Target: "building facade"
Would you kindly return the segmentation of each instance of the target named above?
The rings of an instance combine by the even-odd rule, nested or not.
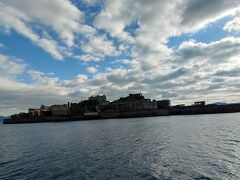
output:
[[[29,116],[36,117],[36,116],[40,116],[41,114],[41,109],[39,108],[29,108],[28,110]]]
[[[52,116],[57,116],[68,115],[69,114],[69,110],[68,105],[64,104],[65,105],[52,105],[50,108]]]
[[[140,93],[138,94],[128,94],[130,95],[124,98],[121,98],[111,103],[106,107],[105,111],[111,112],[121,112],[134,111],[149,110],[153,110],[157,109],[157,103],[155,100],[151,101],[150,99],[145,99],[145,97]]]
[[[92,96],[88,98],[88,100],[93,101],[95,101],[99,104],[105,104],[107,101],[106,95],[99,95],[95,96]]]
[[[159,100],[161,101],[157,101],[158,110],[159,109],[168,109],[171,105],[171,104],[170,100]]]

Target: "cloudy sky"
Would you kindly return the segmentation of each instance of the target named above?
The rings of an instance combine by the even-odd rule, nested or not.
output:
[[[64,103],[68,101],[77,102],[91,95],[106,94],[109,100],[125,96],[129,93],[137,93],[141,91],[146,97],[154,99],[171,99],[173,104],[182,103],[190,104],[197,100],[205,100],[209,103],[218,101],[231,102],[240,102],[240,0],[81,0],[0,0],[0,115],[7,115],[21,111],[26,111],[27,107],[60,103]]]

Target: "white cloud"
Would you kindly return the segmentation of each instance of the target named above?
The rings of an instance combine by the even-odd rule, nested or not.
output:
[[[100,61],[104,59],[104,56],[100,54],[96,54],[92,53],[93,54],[89,54],[77,55],[73,56],[73,58],[78,59],[76,60],[87,62],[92,61],[96,61],[94,62]]]
[[[39,22],[54,29],[60,36],[68,46],[72,46],[74,43],[74,32],[78,32],[78,29],[80,24],[79,23],[83,22],[84,17],[81,11],[77,9],[74,5],[72,5],[70,1],[66,0],[61,1],[57,0],[50,0],[52,1],[46,0],[39,1],[37,0],[10,0],[8,1],[4,1],[5,7],[9,7],[13,8],[14,11],[17,11],[26,17],[24,20],[27,22],[26,20],[34,22],[38,21]]]
[[[172,0],[164,0],[160,1],[156,0],[146,1],[127,1],[129,0],[116,1],[106,0],[104,9],[96,18],[94,24],[96,27],[104,29],[109,32],[113,36],[122,39],[129,39],[129,34],[125,31],[125,27],[135,21],[137,21],[140,27],[137,31],[137,39],[138,43],[145,44],[156,45],[167,40],[168,37],[179,35],[185,32],[192,32],[202,28],[211,22],[213,22],[222,17],[230,14],[234,14],[239,7],[239,0],[213,0],[204,2],[201,0],[178,0],[180,1]]]
[[[83,0],[84,2],[90,5],[93,5],[97,3],[98,2],[100,1],[98,0]]]
[[[160,1],[156,0],[146,1],[129,1],[125,0],[114,2],[116,1],[107,0],[104,5],[105,5],[100,14],[95,18],[94,25],[98,28],[105,29],[112,36],[121,40],[125,40],[129,41],[129,38],[134,38],[134,41],[131,41],[134,45],[130,53],[133,59],[131,67],[132,71],[139,71],[139,76],[137,82],[143,76],[146,78],[156,75],[159,79],[164,79],[166,74],[170,76],[175,71],[178,69],[185,69],[183,61],[187,61],[181,56],[191,56],[191,52],[194,57],[189,57],[192,64],[187,64],[187,70],[190,67],[194,68],[198,67],[201,60],[205,62],[209,60],[213,63],[220,60],[222,62],[226,59],[230,59],[226,56],[228,55],[236,57],[235,53],[238,48],[238,43],[235,44],[230,42],[217,42],[210,44],[192,43],[194,44],[187,52],[187,48],[181,51],[181,49],[176,50],[168,48],[166,44],[171,36],[178,36],[184,33],[194,33],[204,28],[209,24],[223,17],[235,14],[240,6],[239,0],[213,0],[209,1],[195,0],[196,1],[188,0],[164,0]],[[130,25],[134,22],[138,22],[139,27],[135,31],[135,38],[126,32],[126,27]],[[180,72],[179,76],[189,76],[186,74],[181,74]],[[198,46],[205,46],[205,48],[198,48]],[[231,39],[225,39],[225,41],[231,41]],[[158,84],[157,80],[152,84]],[[201,53],[198,57],[196,53]],[[177,94],[179,93],[173,92],[171,94]],[[233,46],[237,44],[237,48]],[[225,48],[229,49],[226,52]],[[126,79],[121,79],[125,82]],[[213,51],[217,49],[220,51]],[[207,51],[205,53],[200,51]],[[144,85],[144,83],[139,85]]]
[[[0,108],[2,112],[16,112],[25,108],[42,104],[48,104],[63,103],[68,101],[77,102],[91,95],[102,93],[106,94],[110,100],[132,93],[141,91],[146,97],[155,98],[170,98],[175,103],[185,102],[188,103],[202,99],[211,102],[220,100],[231,101],[235,101],[236,97],[240,95],[237,90],[240,88],[239,68],[233,68],[240,65],[238,61],[240,44],[239,38],[227,38],[207,44],[193,41],[182,43],[172,54],[172,59],[168,63],[169,69],[159,64],[144,71],[140,68],[138,63],[128,64],[131,66],[127,69],[121,68],[110,68],[105,72],[101,72],[97,73],[94,68],[88,68],[94,75],[90,80],[85,74],[80,74],[72,79],[68,80],[61,80],[54,75],[50,75],[31,69],[27,69],[27,73],[32,79],[34,83],[24,83],[14,79],[4,76],[0,78],[0,83],[5,85],[0,87],[0,98],[5,105]],[[219,57],[221,61],[215,60]]]
[[[0,75],[3,74],[18,75],[22,73],[26,68],[26,64],[25,63],[24,64],[22,60],[14,58],[15,57],[10,57],[3,55],[0,54]]]
[[[93,36],[89,38],[88,42],[83,44],[82,47],[82,49],[85,53],[98,54],[106,56],[113,56],[118,54],[118,53],[114,45],[111,41],[107,40],[106,37],[100,36]]]
[[[12,29],[16,31],[22,35],[28,38],[34,43],[41,47],[42,48],[47,52],[57,59],[62,60],[63,58],[59,49],[55,41],[51,39],[47,39],[36,34],[26,23],[26,22],[30,21],[29,17],[27,16],[23,13],[19,11],[0,2],[0,26],[2,26],[6,29]]]
[[[116,50],[113,44],[105,37],[98,35],[94,28],[85,24],[85,15],[75,6],[68,0],[58,1],[60,0],[44,0],[40,1],[36,0],[10,0],[8,1],[0,0],[0,27],[3,27],[5,31],[14,30],[30,40],[58,60],[63,60],[65,56],[74,56],[73,48],[79,47],[79,44],[83,43],[85,38],[88,42],[88,43],[81,46],[86,53],[93,53],[95,52],[107,56],[116,54]],[[57,37],[51,35],[56,32]],[[83,39],[79,38],[83,34]]]
[[[93,74],[97,73],[97,69],[94,67],[87,67],[87,71],[92,74]]]
[[[0,109],[0,113],[4,115],[8,115],[14,113],[19,113],[19,111],[24,111],[26,112],[29,107],[32,107],[39,106],[42,104],[66,103],[67,98],[66,97],[65,88],[63,87],[55,86],[47,84],[43,84],[45,85],[35,83],[33,84],[29,84],[21,82],[19,82],[13,79],[5,77],[0,77],[0,82],[4,85],[0,86],[0,96],[1,102]]]
[[[68,91],[66,89],[61,83],[58,78],[54,77],[50,77],[44,73],[34,70],[28,68],[24,61],[16,58],[3,55],[0,55],[0,97],[1,101],[0,110],[0,114],[9,115],[13,113],[17,113],[20,111],[27,111],[27,108],[30,107],[42,104],[46,104],[63,103],[67,100]],[[33,83],[28,83],[22,82],[21,78],[19,79],[20,75],[26,72],[30,75],[30,78],[32,78]]]
[[[54,30],[58,34],[60,39],[65,43],[68,48],[72,47],[74,44],[74,39],[75,34],[82,33],[86,33],[86,26],[81,27],[84,17],[83,13],[79,10],[67,0],[60,1],[56,0],[49,1],[47,0],[40,1],[34,0],[11,0],[7,1],[1,0],[0,3],[0,25],[6,30],[14,30],[29,39],[35,44],[39,46],[54,57],[55,59],[62,60],[64,52],[64,48],[60,46],[58,41],[54,40],[50,37],[43,36],[37,33],[36,29],[39,25],[44,30],[38,29],[38,31],[42,31],[42,34],[46,33],[47,28]]]
[[[95,61],[95,62],[99,61],[104,60],[106,56],[116,56],[120,54],[120,53],[116,48],[113,43],[114,42],[109,41],[105,36],[100,36],[95,33],[91,34],[88,34],[88,38],[87,42],[83,42],[81,46],[81,51],[82,49],[83,53],[82,55],[75,55],[72,57],[78,60],[87,62],[90,61]]]
[[[124,28],[132,22],[135,15],[133,10],[128,7],[128,4],[130,4],[133,2],[124,0],[120,1],[116,1],[106,0],[104,10],[98,15],[94,21],[94,24],[97,28],[104,29],[108,32],[114,37],[116,37],[124,40],[133,41],[132,37],[126,32],[125,33]]]
[[[217,64],[221,64],[228,61],[233,57],[235,57],[240,56],[240,38],[228,37],[215,42],[212,42],[208,44],[191,41],[183,42],[175,52],[175,54],[180,57],[178,58],[176,63],[186,62],[190,60],[191,61],[195,60],[204,63]]]
[[[235,17],[234,19],[230,21],[225,25],[223,29],[230,32],[240,32],[240,17]]]
[[[106,56],[117,56],[126,51],[127,55],[131,56],[131,60],[125,59],[117,61],[123,65],[127,64],[129,66],[106,68],[106,72],[97,72],[96,66],[85,69],[92,74],[91,78],[83,74],[67,80],[61,80],[53,74],[49,75],[32,69],[24,68],[8,69],[8,60],[0,62],[6,66],[2,71],[20,75],[23,71],[32,79],[33,83],[22,83],[17,78],[5,75],[0,77],[0,84],[4,84],[0,89],[0,97],[7,106],[0,108],[3,113],[8,107],[13,111],[35,105],[72,101],[77,102],[92,94],[105,93],[111,100],[127,94],[141,91],[149,98],[171,98],[174,103],[183,102],[192,102],[196,100],[204,99],[210,102],[220,100],[233,101],[240,95],[238,91],[240,86],[239,70],[240,44],[239,38],[230,37],[209,43],[198,42],[193,40],[184,42],[178,47],[171,49],[166,45],[170,37],[177,36],[183,33],[193,33],[205,28],[208,24],[228,15],[233,15],[239,7],[239,0],[213,0],[209,1],[195,0],[172,0],[130,1],[126,0],[118,1],[105,1],[103,9],[93,22],[96,28],[103,29],[113,37],[120,39],[117,46],[104,35],[99,35],[97,30],[89,26],[82,25],[83,14],[68,1],[61,1],[62,5],[55,1],[43,1],[43,3],[32,1],[23,1],[29,3],[30,9],[15,1],[0,1],[5,8],[0,7],[0,23],[3,28],[15,30],[43,48],[57,59],[62,59],[67,53],[74,58],[85,62],[104,60]],[[34,25],[38,20],[43,27],[51,27],[58,35],[66,46],[60,47],[58,40],[52,38],[49,32],[38,34]],[[140,26],[135,31],[135,37],[128,33],[125,28],[135,21]],[[84,33],[84,40],[79,45],[74,42],[79,40],[74,35],[80,33]],[[67,50],[73,46],[82,50],[80,55]],[[235,25],[226,25],[228,30],[235,28]],[[39,10],[32,12],[38,4],[41,4]],[[17,64],[24,64],[12,60]],[[52,12],[57,16],[53,17]],[[47,15],[52,18],[47,19]]]

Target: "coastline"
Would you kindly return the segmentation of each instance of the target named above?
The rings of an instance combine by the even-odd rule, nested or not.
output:
[[[110,119],[114,119],[137,118],[146,117],[165,116],[169,116],[192,115],[214,114],[229,113],[235,113],[240,112],[240,104],[229,104],[227,105],[217,105],[195,106],[174,106],[170,107],[167,109],[145,110],[136,111],[114,112],[100,112],[96,114],[92,115],[81,115],[75,116],[70,114],[62,116],[49,116],[27,117],[21,117],[17,118],[13,116],[10,118],[4,120],[2,124],[11,124],[34,123],[55,122],[76,121],[97,120]]]

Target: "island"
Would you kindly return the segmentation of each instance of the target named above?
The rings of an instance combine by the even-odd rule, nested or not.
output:
[[[87,99],[77,103],[70,103],[53,105],[49,106],[42,105],[38,108],[29,108],[27,113],[23,113],[15,114],[11,116],[3,121],[4,124],[30,123],[53,122],[71,121],[92,120],[108,119],[119,118],[128,118],[145,117],[160,116],[183,115],[207,114],[222,113],[231,113],[240,112],[240,103],[224,104],[207,104],[203,101],[195,102],[193,105],[187,106],[183,104],[172,106],[170,100],[155,100],[147,99],[140,93],[135,94],[130,94],[126,97],[122,97],[114,101],[110,102],[107,100],[106,95],[102,95],[92,96]]]

